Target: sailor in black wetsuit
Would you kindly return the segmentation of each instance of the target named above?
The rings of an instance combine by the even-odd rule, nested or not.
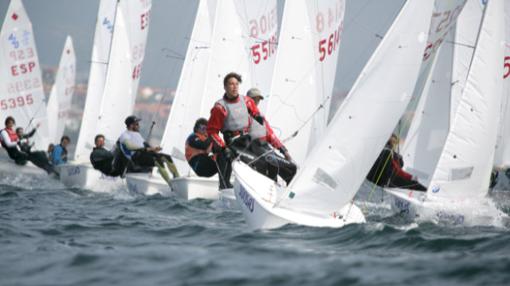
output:
[[[218,172],[217,166],[212,155],[210,155],[212,148],[212,141],[207,134],[207,119],[203,118],[199,118],[195,123],[192,134],[187,138],[185,146],[185,156],[188,163],[197,175],[203,177],[210,177],[214,175]]]
[[[16,129],[16,134],[19,140],[17,144],[19,148],[23,153],[28,154],[28,160],[38,167],[45,170],[49,174],[53,173],[54,174],[59,175],[50,162],[44,151],[31,151],[33,144],[30,144],[29,138],[30,138],[36,133],[36,127],[30,132],[28,134],[24,134],[24,129],[21,127],[16,128]]]
[[[114,153],[108,150],[104,147],[105,143],[105,137],[101,134],[97,134],[94,140],[95,146],[90,156],[90,160],[94,168],[98,170],[105,175],[114,177],[122,175],[124,171],[124,168],[116,168],[114,161],[115,156]]]
[[[420,183],[416,178],[402,169],[404,163],[400,154],[394,150],[398,143],[398,137],[392,133],[392,135],[369,172],[367,176],[367,180],[381,187],[410,189],[420,191],[425,191],[428,189]]]

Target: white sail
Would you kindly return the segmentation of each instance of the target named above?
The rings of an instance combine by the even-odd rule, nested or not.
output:
[[[456,109],[464,88],[465,87],[469,69],[473,55],[482,19],[482,15],[485,7],[484,1],[476,0],[468,0],[464,8],[457,21],[454,43],[454,59],[453,66],[451,98],[451,108],[450,121],[453,121]]]
[[[66,39],[63,51],[60,59],[59,66],[49,99],[48,98],[47,112],[48,116],[49,138],[51,143],[58,143],[61,137],[64,133],[65,126],[69,119],[71,108],[72,98],[75,86],[76,68],[76,58],[72,40],[69,35]]]
[[[302,163],[316,139],[320,138],[327,124],[327,120],[337,66],[338,53],[342,35],[345,5],[345,0],[334,0],[308,1],[300,0],[298,1],[286,1],[283,15],[281,36],[279,40],[277,58],[272,84],[270,102],[268,103],[267,118],[278,136],[282,139],[290,138],[295,131],[299,133],[285,144],[293,158],[298,164]]]
[[[101,0],[99,6],[98,14],[96,24],[94,40],[91,61],[91,67],[89,77],[86,100],[83,112],[80,131],[76,145],[74,159],[78,161],[88,161],[90,153],[94,145],[94,137],[97,133],[97,126],[99,114],[99,108],[103,94],[110,55],[111,43],[113,33],[115,13],[117,5],[117,1],[105,0]]]
[[[263,89],[267,86],[270,79],[263,73],[273,68],[273,60],[274,54],[270,54],[269,43],[277,31],[277,18],[272,16],[276,7],[276,0],[252,1],[218,0],[215,14],[211,50],[203,96],[200,113],[204,117],[209,117],[210,111],[214,104],[224,94],[223,79],[228,72],[235,72],[241,74],[243,78],[240,94],[245,94],[247,90],[254,86],[258,86]],[[268,47],[267,53],[262,47],[263,42]],[[255,22],[259,33],[253,32]],[[254,48],[255,45],[261,45],[260,48]],[[261,31],[264,26],[264,32]]]
[[[424,53],[422,65],[420,71],[418,80],[414,90],[410,105],[408,107],[409,112],[415,112],[423,97],[425,87],[430,77],[432,67],[438,52],[450,31],[454,27],[458,17],[462,11],[467,0],[436,0],[434,3],[434,11],[432,15],[430,29],[426,47]],[[406,135],[406,141],[409,134],[400,134],[401,136]]]
[[[430,74],[424,89],[424,93],[417,108],[402,152],[405,163],[406,170],[417,176],[423,184],[428,185],[440,155],[448,133],[450,110],[451,71],[453,56],[453,46],[450,41],[453,39],[453,32],[446,38],[450,43],[444,43],[440,49],[438,54],[433,63]]]
[[[247,42],[247,47],[250,54],[251,64],[248,66],[251,84],[249,87],[245,86],[246,90],[252,87],[257,87],[267,98],[260,102],[258,107],[263,112],[266,108],[275,64],[277,45],[278,20],[277,5],[276,0],[266,0],[260,1],[242,0],[235,1],[237,13],[240,17],[243,34],[248,35]]]
[[[42,85],[41,70],[39,62],[31,23],[21,1],[22,0],[11,0],[0,33],[0,109],[3,119],[8,116],[14,116],[17,126],[30,130],[38,125],[40,126],[33,139],[35,143],[35,149],[46,150],[48,142],[48,129],[46,115],[46,108],[45,97]]]
[[[506,168],[510,167],[510,77],[510,6],[510,2],[505,1],[504,5],[505,17],[505,46],[504,69],[503,75],[504,81],[504,92],[502,102],[499,134],[495,157],[494,166]]]
[[[410,0],[404,6],[377,49],[368,62],[345,100],[333,118],[321,142],[315,147],[306,160],[303,168],[291,184],[289,195],[281,202],[281,206],[295,210],[324,214],[330,214],[345,206],[351,201],[408,104],[417,79],[427,38],[433,7],[433,3],[428,1]]]
[[[187,174],[190,170],[189,166],[184,157],[184,147],[186,139],[192,131],[196,119],[200,117],[200,105],[202,100],[204,89],[203,84],[207,78],[206,69],[211,51],[211,41],[214,19],[214,13],[216,9],[216,5],[215,1],[200,0],[198,9],[194,25],[180,78],[170,113],[162,139],[161,145],[164,153],[171,154],[178,169],[181,174]]]
[[[487,5],[473,58],[464,90],[460,99],[453,122],[442,153],[427,192],[428,197],[437,197],[453,199],[474,199],[485,196],[488,190],[490,175],[492,169],[500,114],[500,107],[503,90],[503,82],[501,74],[501,61],[504,57],[504,47],[502,43],[504,32],[503,0],[490,0]]]
[[[403,150],[403,155],[406,163],[405,168],[411,173],[419,177],[420,181],[426,185],[430,183],[431,178],[444,145],[449,128],[451,110],[456,110],[452,103],[454,97],[458,97],[459,86],[463,86],[467,76],[467,72],[461,72],[465,68],[469,67],[481,20],[481,7],[477,0],[469,0],[457,19],[453,19],[450,25],[453,26],[457,22],[455,31],[449,32],[441,46],[432,68],[432,72],[426,82],[420,102],[414,116]],[[471,29],[466,29],[466,25]]]
[[[135,1],[124,0],[118,3],[115,19],[111,51],[105,85],[99,115],[99,121],[96,129],[98,133],[102,133],[109,144],[113,144],[121,133],[125,128],[124,119],[132,113],[135,103],[145,50],[149,24],[149,17],[151,6],[151,0]]]

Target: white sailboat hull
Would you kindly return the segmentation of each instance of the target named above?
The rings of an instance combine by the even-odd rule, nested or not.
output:
[[[218,200],[219,196],[218,185],[218,180],[215,178],[208,178],[187,176],[176,178],[171,180],[170,184],[172,189],[176,196],[186,200],[201,199],[214,200]]]
[[[90,163],[68,163],[58,167],[60,174],[60,180],[66,187],[73,188],[87,189],[96,192],[107,192],[124,187],[124,181],[119,177],[110,177],[103,174],[99,171],[94,169]]]
[[[255,171],[245,164],[240,162],[234,162],[233,168],[236,179],[234,185],[235,196],[245,218],[247,223],[251,229],[271,229],[278,228],[287,224],[296,224],[314,227],[322,227],[339,228],[348,224],[365,222],[365,217],[359,208],[355,205],[350,203],[342,207],[339,211],[329,215],[300,212],[278,206],[278,200],[285,192],[284,188],[278,186],[270,179]]]
[[[159,194],[163,196],[171,196],[171,189],[169,185],[159,176],[155,176],[151,173],[148,174],[144,173],[138,174],[126,174],[126,183],[129,191],[135,193],[146,195],[152,195]]]

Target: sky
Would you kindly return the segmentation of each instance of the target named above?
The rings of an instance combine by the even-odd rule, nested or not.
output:
[[[78,78],[85,81],[88,76],[94,29],[99,0],[24,0],[23,3],[32,22],[40,61],[43,66],[57,66],[65,39],[68,34],[72,36],[77,54],[77,64]],[[192,28],[199,0],[153,0],[151,22],[148,39],[148,44],[140,85],[167,88],[176,88]],[[343,40],[341,44],[335,87],[338,92],[345,92],[349,90],[357,76],[389,26],[403,4],[404,0],[346,0],[346,9]],[[0,0],[0,17],[4,17],[10,0]],[[283,0],[278,0],[280,17],[285,4]]]

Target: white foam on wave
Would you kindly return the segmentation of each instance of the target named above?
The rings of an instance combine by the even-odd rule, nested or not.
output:
[[[471,200],[469,199],[452,203],[453,202],[436,201],[430,200],[425,202],[419,213],[418,222],[424,221],[428,221],[439,224],[466,226],[491,226],[499,228],[505,228],[509,218],[507,214],[506,214],[498,208],[492,199],[490,197],[481,199]]]

